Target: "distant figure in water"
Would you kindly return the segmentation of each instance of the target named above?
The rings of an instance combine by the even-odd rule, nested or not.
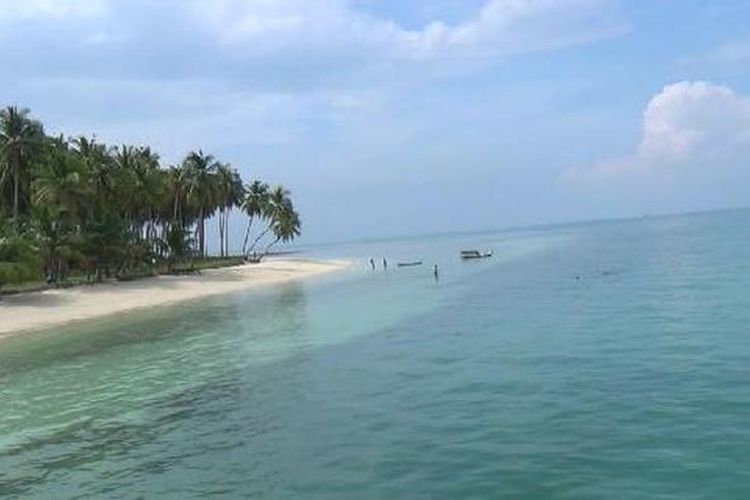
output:
[[[433,270],[434,277],[436,281],[439,279],[439,273],[438,266],[439,265],[435,264]]]
[[[373,261],[372,257],[369,261],[371,265],[372,270],[375,270],[376,266],[375,265],[374,259]]]
[[[383,268],[386,269],[387,269],[388,266],[387,261],[384,257],[383,260]]]

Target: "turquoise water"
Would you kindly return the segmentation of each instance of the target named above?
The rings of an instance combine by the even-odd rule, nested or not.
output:
[[[247,292],[60,331],[15,338],[0,344],[0,496],[31,498],[366,498],[745,498],[750,486],[750,211],[590,224],[556,228],[364,243],[317,250],[317,254],[362,258],[389,256],[390,270],[372,272],[364,259],[343,275],[256,292]],[[434,281],[430,268],[395,269],[395,261],[417,258],[441,264],[440,281]],[[494,259],[462,263],[455,255],[463,247],[495,249]]]

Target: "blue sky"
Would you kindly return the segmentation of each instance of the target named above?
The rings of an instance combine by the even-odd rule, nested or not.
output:
[[[0,0],[0,95],[3,101],[29,107],[54,133],[93,134],[106,141],[153,144],[166,163],[177,162],[188,150],[200,147],[235,165],[244,175],[286,184],[293,192],[302,213],[308,242],[455,230],[468,230],[561,221],[746,206],[750,171],[750,2],[737,0],[353,0]]]

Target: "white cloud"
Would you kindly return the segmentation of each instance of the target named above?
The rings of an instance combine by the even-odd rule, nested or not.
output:
[[[226,137],[203,112],[196,112],[193,103],[230,103],[253,117],[256,112],[238,104],[280,95],[290,100],[272,116],[278,132],[257,134],[270,142],[286,140],[300,133],[300,122],[334,125],[344,119],[373,116],[381,107],[416,88],[429,88],[435,81],[488,68],[485,57],[559,48],[615,33],[622,26],[617,18],[617,0],[482,0],[482,8],[464,7],[464,20],[447,23],[436,18],[417,29],[406,28],[395,13],[377,16],[353,0],[38,0],[0,0],[0,19],[39,21],[32,29],[17,22],[1,23],[4,43],[0,45],[0,65],[15,68],[0,83],[0,90],[11,100],[30,106],[36,111],[61,109],[61,116],[76,116],[99,127],[120,126],[136,129],[138,120],[146,130],[154,119],[179,120],[192,113],[192,128],[219,142]],[[241,118],[235,113],[222,113],[226,122]]]
[[[0,21],[20,21],[47,18],[61,19],[75,17],[96,17],[105,13],[108,2],[104,0],[0,0]]]
[[[344,0],[223,0],[209,3],[197,0],[191,4],[197,19],[205,20],[226,43],[245,44],[252,50],[275,48],[291,45],[307,47],[338,45],[344,47],[359,46],[381,51],[393,57],[422,58],[469,50],[479,55],[505,55],[513,53],[552,49],[589,42],[593,39],[621,34],[625,28],[616,15],[615,3],[611,0],[487,0],[478,12],[464,21],[453,25],[437,19],[416,30],[406,29],[395,20],[377,18],[355,9]]]
[[[457,47],[485,47],[489,50],[504,53],[550,49],[587,42],[592,39],[622,33],[625,28],[612,14],[612,2],[605,0],[488,0],[475,18],[454,26],[448,26],[440,22],[433,22],[422,31],[411,35],[421,41],[422,46],[435,51],[446,50]]]
[[[623,33],[617,0],[481,0],[481,8],[466,6],[457,21],[446,21],[437,15],[416,28],[408,27],[396,11],[375,15],[369,2],[347,0],[0,0],[0,65],[15,68],[7,78],[19,80],[69,78],[112,80],[187,80],[208,78],[232,83],[245,90],[305,92],[326,89],[361,91],[373,86],[409,84],[480,71],[516,54],[563,49]]]
[[[623,174],[656,170],[694,168],[718,168],[732,166],[741,160],[745,160],[750,152],[750,97],[738,94],[728,87],[709,83],[684,81],[667,86],[658,94],[651,99],[644,113],[642,139],[635,153],[629,156],[606,160],[592,167],[568,170],[563,176],[568,179],[584,179],[616,177]]]

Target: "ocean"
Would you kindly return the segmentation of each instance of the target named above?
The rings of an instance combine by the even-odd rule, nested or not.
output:
[[[334,276],[223,296],[5,340],[0,345],[0,496],[11,498],[183,498],[456,499],[510,498],[707,499],[748,497],[750,485],[750,210],[364,242],[311,249],[309,256],[354,259],[352,269]],[[460,249],[493,250],[493,258],[467,262],[459,260]],[[397,261],[423,260],[423,266],[396,268]]]

